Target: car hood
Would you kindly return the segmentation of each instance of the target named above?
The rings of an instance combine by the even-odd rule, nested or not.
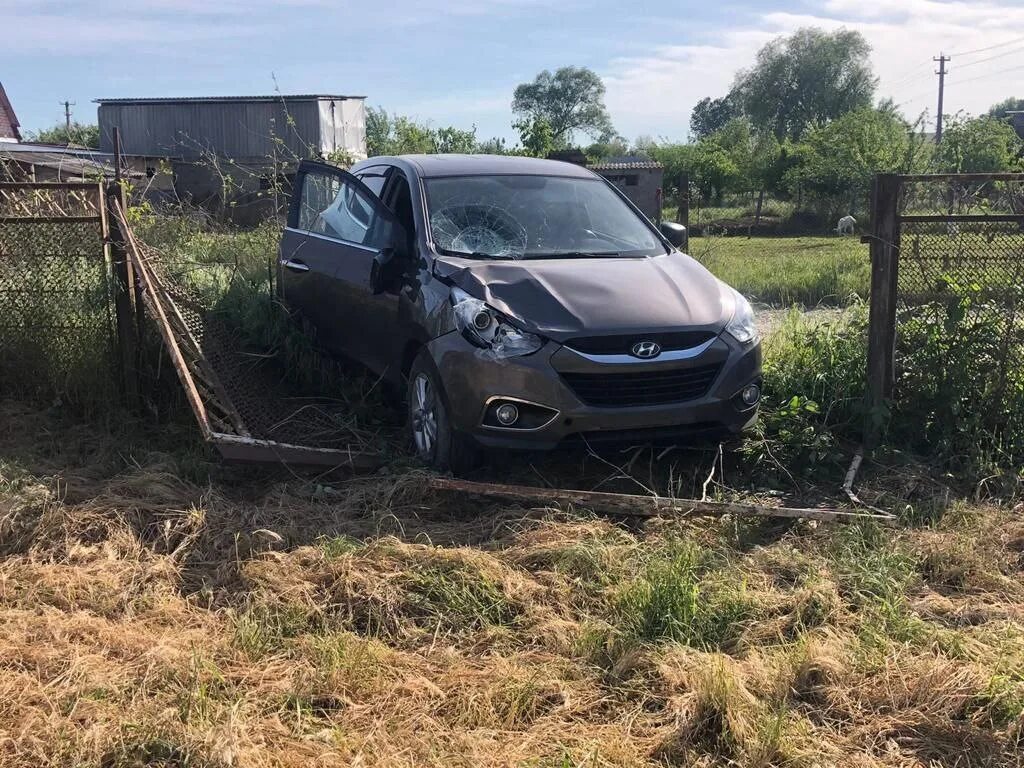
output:
[[[733,293],[699,263],[684,254],[674,252],[663,256],[640,258],[576,258],[512,261],[478,261],[440,256],[435,263],[436,274],[517,321],[525,329],[560,342],[579,335],[622,335],[639,332],[664,332],[687,328],[720,331],[731,318],[734,307]]]

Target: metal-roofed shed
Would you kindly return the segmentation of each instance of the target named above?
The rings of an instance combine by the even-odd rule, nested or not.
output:
[[[119,127],[123,152],[129,155],[197,160],[211,155],[246,163],[261,162],[278,157],[280,162],[343,150],[360,159],[366,155],[364,96],[301,94],[292,95],[143,98],[97,98],[101,151],[113,152],[113,127]]]

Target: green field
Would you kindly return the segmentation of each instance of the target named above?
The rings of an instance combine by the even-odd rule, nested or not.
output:
[[[824,304],[841,306],[867,296],[870,274],[868,248],[855,237],[826,236],[822,237],[693,237],[690,242],[690,254],[711,270],[715,275],[754,300],[775,305],[802,304],[808,306]]]

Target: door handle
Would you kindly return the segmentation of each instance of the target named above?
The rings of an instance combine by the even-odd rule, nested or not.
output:
[[[286,268],[295,272],[308,272],[311,268],[302,261],[294,259],[285,259],[280,263]]]

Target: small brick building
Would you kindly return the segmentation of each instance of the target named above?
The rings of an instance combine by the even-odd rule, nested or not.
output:
[[[617,186],[651,221],[659,221],[662,202],[664,168],[660,163],[641,157],[615,157],[589,166],[590,170],[595,171]]]

